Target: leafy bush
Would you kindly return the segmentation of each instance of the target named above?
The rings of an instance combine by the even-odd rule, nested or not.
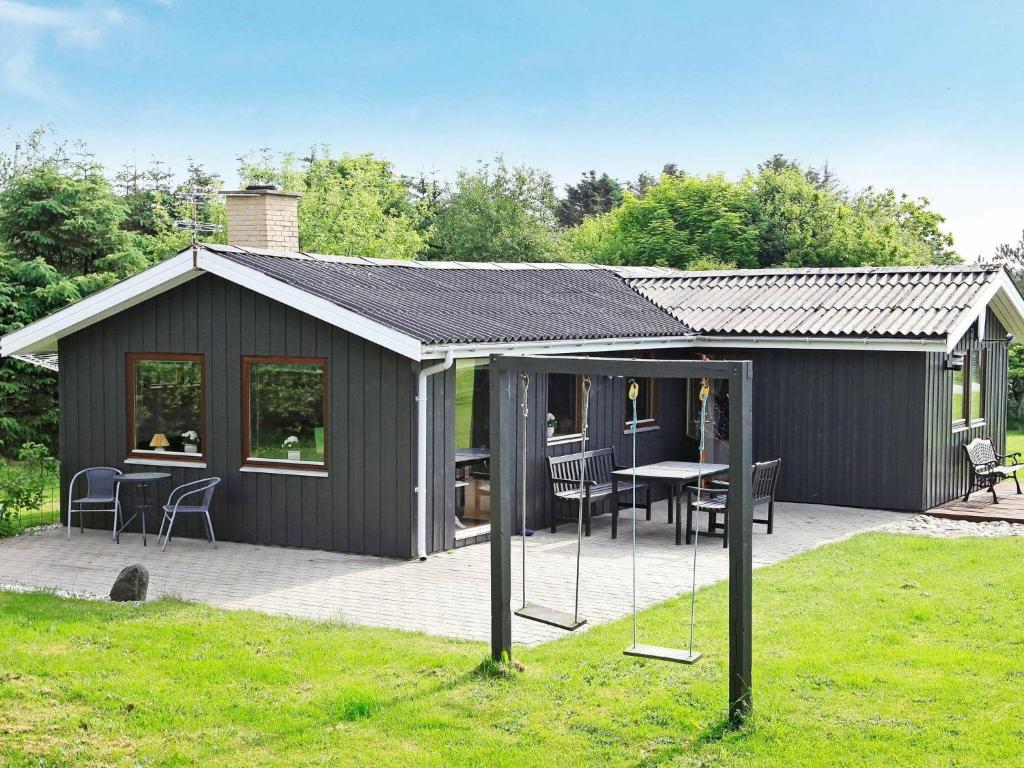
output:
[[[18,453],[18,463],[10,463],[0,460],[0,534],[7,534],[20,530],[23,514],[30,512],[40,510],[46,498],[46,494],[57,473],[57,461],[50,455],[46,446],[40,443],[28,442],[22,445]]]

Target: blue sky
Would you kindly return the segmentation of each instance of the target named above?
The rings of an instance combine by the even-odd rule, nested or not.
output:
[[[179,167],[189,154],[234,181],[237,154],[262,146],[301,152],[314,143],[329,143],[335,151],[373,151],[394,161],[401,172],[435,171],[443,177],[500,151],[511,161],[546,168],[561,185],[591,167],[624,179],[671,161],[694,173],[722,171],[734,177],[776,151],[816,165],[828,161],[849,187],[888,186],[933,199],[968,259],[1018,237],[1024,225],[1024,5],[1018,2],[662,2],[374,3],[202,2],[159,0],[137,2],[0,0],[0,140],[5,145],[37,125],[52,122],[62,136],[83,138],[108,167],[155,156]]]

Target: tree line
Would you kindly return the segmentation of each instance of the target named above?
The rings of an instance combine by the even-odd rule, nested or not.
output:
[[[559,191],[543,169],[509,164],[501,156],[460,171],[449,182],[430,174],[402,175],[388,160],[370,153],[338,155],[322,144],[301,156],[262,149],[239,155],[237,174],[243,184],[272,183],[303,194],[299,204],[300,246],[304,251],[401,259],[444,259],[462,261],[553,261],[670,266],[686,269],[737,267],[947,264],[961,260],[940,216],[926,198],[912,198],[889,188],[847,191],[829,166],[814,168],[777,154],[733,180],[721,174],[697,175],[668,162],[657,176],[644,172],[624,181],[593,169]],[[112,171],[101,166],[83,143],[57,140],[44,128],[0,151],[0,331],[1,335],[186,249],[191,235],[175,227],[175,221],[192,217],[189,195],[199,193],[198,219],[225,224],[221,178],[197,161],[176,172],[157,159],[142,169],[132,162]],[[4,359],[0,366],[0,453],[11,454],[26,441],[56,442],[55,376],[18,362]],[[206,239],[223,242],[223,230]]]

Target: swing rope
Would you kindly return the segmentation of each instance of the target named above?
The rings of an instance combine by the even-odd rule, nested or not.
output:
[[[527,479],[528,461],[527,456],[528,420],[529,374],[521,371],[519,388],[521,417],[518,435],[521,451],[521,458],[519,484],[522,548],[522,606],[513,613],[520,617],[573,631],[585,624],[587,620],[579,618],[580,577],[583,528],[584,497],[586,485],[586,447],[589,431],[589,400],[591,381],[586,375],[583,379],[582,432],[583,449],[580,455],[580,468],[579,501],[577,525],[576,577],[575,584],[574,610],[572,614],[537,604],[527,603],[527,560],[526,556],[527,536]],[[512,384],[509,380],[508,386],[510,398]]]
[[[528,401],[530,378],[528,373],[522,372],[520,379],[521,403],[521,457],[520,490],[521,520],[522,554],[522,607],[526,608],[526,551],[527,529],[527,429],[529,412]]]
[[[584,497],[586,478],[586,455],[589,427],[589,405],[591,386],[590,376],[584,376],[582,384],[583,394],[581,425],[582,444],[580,458],[580,473],[577,536],[576,573],[574,608],[574,621],[578,621],[580,582],[580,569],[583,534]]]
[[[677,652],[667,649],[661,649],[645,646],[641,649],[638,643],[637,568],[637,541],[636,537],[637,525],[636,482],[637,456],[636,452],[639,384],[631,378],[628,388],[628,396],[631,403],[632,419],[630,424],[632,463],[631,469],[632,491],[632,626],[632,648],[627,650],[626,654],[689,663],[694,663],[700,656],[693,653],[695,618],[696,580],[697,555],[699,534],[696,525],[694,532],[691,578],[691,596],[688,653],[686,658],[680,658]],[[699,458],[697,480],[697,506],[700,506],[703,477],[702,468],[705,456],[705,425],[707,413],[707,403],[710,392],[710,386],[706,377],[700,383],[699,398],[701,402],[700,419]]]
[[[699,525],[694,525],[694,531],[692,564],[691,587],[690,623],[689,632],[689,651],[692,656],[693,650],[695,618],[697,551],[699,536]],[[706,420],[707,404],[710,392],[710,386],[707,378],[702,378],[699,398],[701,402],[700,421],[699,454],[699,467],[703,466],[705,455]],[[703,481],[702,473],[699,469],[697,480],[697,507],[700,507],[702,485]]]

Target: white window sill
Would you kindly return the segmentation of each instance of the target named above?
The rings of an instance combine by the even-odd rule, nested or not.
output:
[[[547,445],[552,446],[582,442],[583,438],[582,433],[575,433],[577,434],[557,435],[547,438]]]
[[[124,463],[128,465],[139,465],[203,469],[208,468],[205,460],[200,459],[194,460],[176,459],[143,458],[137,457],[124,459]],[[184,456],[187,454],[179,454],[175,453],[174,456]]]
[[[297,466],[267,467],[256,466],[243,466],[238,470],[243,473],[256,473],[286,475],[310,477],[329,477],[328,472],[323,469],[307,469]]]
[[[455,531],[455,540],[458,541],[477,537],[478,536],[490,534],[491,530],[491,524],[485,524],[469,528],[461,529]]]

